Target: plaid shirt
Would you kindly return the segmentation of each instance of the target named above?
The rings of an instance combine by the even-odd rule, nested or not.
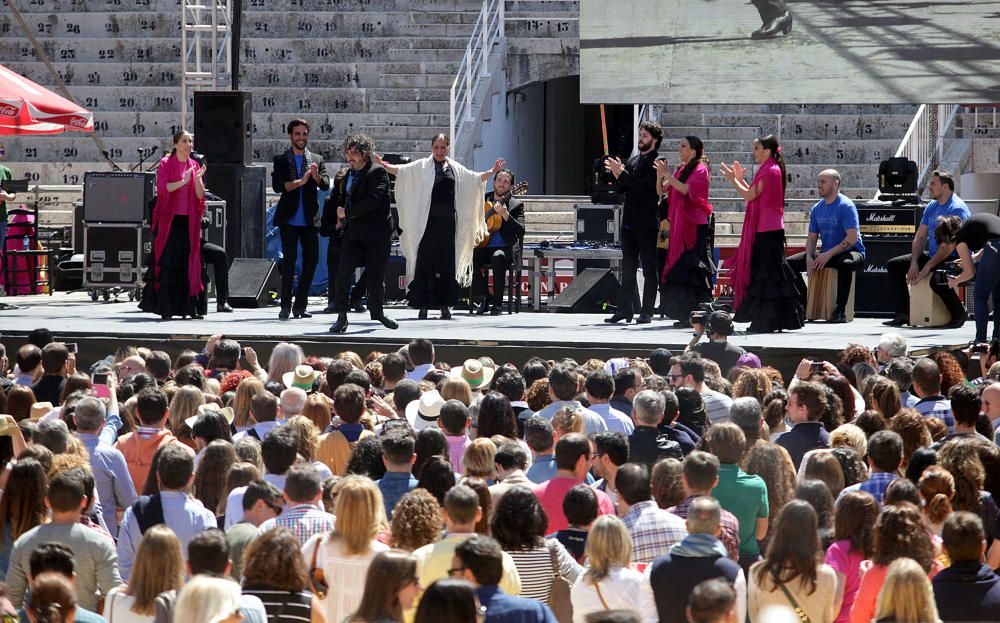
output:
[[[894,473],[886,472],[873,472],[867,481],[855,484],[846,488],[841,492],[841,496],[848,491],[863,491],[873,495],[881,508],[884,498],[884,493],[889,484],[899,476]]]
[[[647,500],[633,505],[622,520],[631,533],[633,544],[632,562],[651,562],[656,558],[669,552],[670,548],[687,536],[685,521],[679,517],[659,508],[655,501]]]
[[[258,536],[272,529],[279,527],[288,528],[303,546],[312,536],[320,533],[332,531],[335,523],[334,516],[318,509],[314,504],[302,503],[286,508],[280,516],[267,520],[260,525],[257,532]]]
[[[719,538],[725,546],[730,559],[738,562],[739,558],[739,547],[740,543],[739,530],[739,522],[735,515],[725,509],[721,509],[720,523],[721,531]],[[691,495],[686,498],[679,504],[668,509],[669,512],[683,519],[686,519],[690,505],[700,495]]]

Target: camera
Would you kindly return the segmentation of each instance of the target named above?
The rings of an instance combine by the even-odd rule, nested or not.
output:
[[[76,354],[78,351],[78,347],[77,343],[65,343],[67,350],[70,354]]]
[[[825,370],[823,361],[815,361],[815,360],[811,362],[810,369],[811,372],[822,372]]]
[[[931,281],[931,285],[940,286],[948,286],[948,277],[950,276],[947,270],[943,269],[937,269],[932,272],[930,277]]]
[[[706,323],[709,313],[703,310],[693,310],[690,315],[689,321],[691,325],[703,325]]]
[[[987,353],[991,346],[987,343],[980,343],[972,345],[971,349],[971,353]]]

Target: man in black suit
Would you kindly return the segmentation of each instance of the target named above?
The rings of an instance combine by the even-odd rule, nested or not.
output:
[[[288,150],[273,159],[272,186],[274,191],[281,194],[274,216],[274,225],[279,228],[283,257],[281,265],[281,309],[278,319],[287,320],[292,312],[296,318],[312,316],[306,310],[308,295],[318,260],[319,249],[318,230],[320,219],[317,191],[330,189],[330,181],[322,156],[307,150],[309,131],[309,124],[301,119],[293,119],[287,128],[291,144]],[[302,267],[293,307],[292,292],[299,243],[302,247]]]
[[[336,312],[335,280],[340,260],[341,246],[344,235],[344,223],[337,215],[337,207],[343,207],[346,196],[344,189],[351,166],[343,166],[334,176],[332,189],[324,204],[319,234],[323,237],[327,237],[329,241],[326,258],[328,279],[327,307],[323,309],[322,314],[332,314]],[[367,311],[361,301],[367,290],[367,270],[364,270],[350,291],[350,308],[358,312]]]
[[[657,151],[663,136],[662,126],[654,121],[644,121],[639,124],[638,154],[629,158],[624,165],[619,158],[608,158],[605,162],[605,168],[615,176],[617,189],[624,197],[620,234],[623,257],[621,288],[618,295],[615,313],[604,321],[609,323],[630,322],[633,317],[632,303],[637,287],[637,270],[641,259],[644,281],[641,309],[637,324],[650,323],[659,282],[656,257],[656,241],[659,224],[657,220],[657,207],[659,198],[656,186],[656,171],[653,164],[658,157]]]
[[[397,329],[399,324],[384,315],[383,305],[384,293],[384,279],[391,247],[391,237],[393,230],[389,198],[389,177],[385,169],[373,161],[374,141],[366,134],[352,134],[344,140],[343,153],[351,169],[346,176],[343,205],[337,208],[337,214],[344,224],[344,231],[339,262],[335,279],[335,303],[338,319],[329,329],[332,333],[344,333],[349,325],[347,314],[351,276],[358,265],[365,263],[368,273],[368,308],[372,319],[380,321],[386,328]]]
[[[483,301],[476,314],[483,315],[489,311],[492,315],[500,315],[506,273],[514,258],[514,249],[521,245],[525,231],[523,203],[516,198],[507,196],[514,182],[514,173],[508,169],[502,169],[494,175],[494,190],[486,194],[485,200],[493,203],[493,208],[502,221],[500,229],[490,234],[487,247],[474,249],[473,272],[474,287],[483,291]],[[492,268],[493,284],[492,299],[489,293],[487,280],[481,269],[487,265]]]

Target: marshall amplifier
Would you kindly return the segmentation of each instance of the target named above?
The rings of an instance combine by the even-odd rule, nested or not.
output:
[[[891,295],[892,291],[886,265],[891,258],[910,253],[912,237],[899,235],[894,237],[877,236],[865,237],[863,241],[866,251],[865,263],[863,269],[857,273],[855,289],[855,315],[869,317],[890,317],[895,311]]]
[[[155,196],[155,174],[135,172],[86,172],[84,180],[83,203],[83,220],[92,222],[115,223],[139,223],[147,219],[151,212],[151,206]]]
[[[860,231],[866,245],[868,236],[889,237],[903,237],[912,239],[916,232],[923,209],[923,205],[909,200],[884,201],[880,200],[857,201]]]
[[[122,223],[93,223],[87,222],[84,226],[84,240],[83,287],[138,287],[141,282],[144,259],[149,252],[148,231],[141,223],[130,224]]]
[[[619,242],[619,233],[622,205],[576,204],[574,208],[574,215],[575,227],[574,240],[578,242],[596,242],[600,243]]]

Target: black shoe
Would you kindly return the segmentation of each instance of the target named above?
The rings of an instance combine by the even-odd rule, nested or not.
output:
[[[311,318],[312,314],[308,312],[304,309],[300,310],[293,310],[293,317],[297,319],[300,318]]]
[[[790,33],[792,27],[793,21],[792,17],[789,11],[785,11],[783,14],[773,19],[751,34],[751,38],[757,40],[777,37],[779,33],[786,35]]]
[[[317,313],[324,314],[331,314],[336,313],[336,307],[333,303],[329,303],[324,309]]]
[[[329,328],[329,333],[344,333],[349,325],[348,318],[346,313],[341,313],[338,317],[336,322]]]
[[[442,307],[441,310],[441,319],[444,320],[449,320],[452,318],[452,314],[449,308],[447,307]]]
[[[398,329],[398,323],[394,320],[385,316],[386,315],[382,314],[378,316],[372,316],[372,320],[376,320],[382,323],[386,328],[396,330],[394,329]]]
[[[968,313],[964,313],[956,317],[944,327],[947,328],[952,329],[957,328],[961,328],[968,319]]]
[[[886,326],[900,327],[909,324],[909,317],[896,316],[890,320],[881,323]]]
[[[424,320],[428,318],[428,312],[427,308],[421,308],[419,311],[418,315],[418,319]]]
[[[844,309],[836,308],[833,312],[829,320],[830,323],[848,323]]]
[[[289,308],[281,308],[278,317],[279,320],[285,320],[289,319],[289,318],[291,311]]]
[[[205,317],[201,314],[197,312],[191,314],[191,319],[197,319],[199,320],[204,318]]]
[[[356,312],[363,313],[367,311],[365,305],[360,301],[352,301],[351,304],[351,309]]]
[[[617,323],[623,320],[627,323],[631,322],[633,318],[631,314],[626,315],[625,313],[616,312],[611,316],[604,319],[604,322],[612,324]]]
[[[475,315],[483,315],[487,314],[490,310],[490,305],[488,301],[484,299],[482,303],[479,305],[475,311]]]
[[[675,328],[687,329],[691,327],[690,323],[685,321],[675,321],[672,326]]]
[[[490,315],[495,316],[503,315],[502,314],[502,306],[500,305],[493,305],[490,309]]]
[[[641,313],[636,320],[635,324],[648,324],[652,322],[652,315],[645,313]]]
[[[217,303],[217,313],[231,313],[234,311],[232,307],[226,301],[222,301]]]
[[[171,320],[172,316],[169,314],[161,314],[161,320],[166,321],[167,321]]]

